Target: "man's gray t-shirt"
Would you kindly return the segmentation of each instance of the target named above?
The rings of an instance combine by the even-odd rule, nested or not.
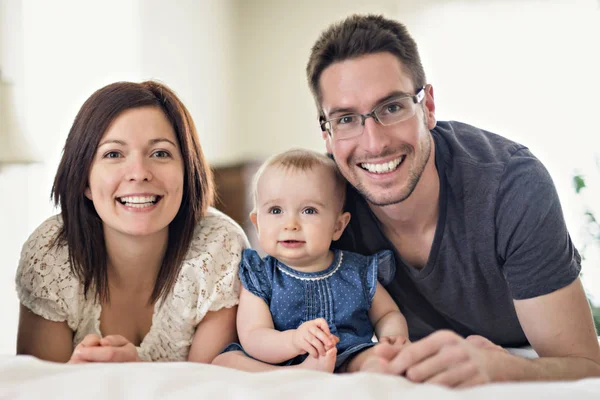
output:
[[[407,265],[396,251],[396,273],[394,281],[386,287],[406,317],[411,340],[417,340],[439,329],[451,329],[464,336],[479,334],[503,346],[517,346],[526,344],[527,340],[517,318],[513,300],[526,299],[548,294],[573,282],[580,275],[580,258],[567,231],[557,193],[548,172],[526,147],[494,134],[457,122],[439,122],[431,132],[435,143],[435,161],[440,181],[439,218],[428,262],[421,270]],[[384,249],[394,249],[365,201],[353,188],[349,187],[346,209],[353,215],[344,235],[332,246],[365,254],[372,254]]]

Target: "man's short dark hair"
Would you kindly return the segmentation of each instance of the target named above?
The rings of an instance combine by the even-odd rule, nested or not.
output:
[[[388,52],[396,56],[411,78],[415,89],[425,86],[426,80],[416,43],[410,35],[404,25],[396,21],[387,19],[380,15],[361,15],[355,14],[337,23],[333,24],[322,33],[312,48],[311,53],[306,69],[308,82],[320,115],[322,116],[319,81],[322,73],[331,64],[365,55],[383,52]]]

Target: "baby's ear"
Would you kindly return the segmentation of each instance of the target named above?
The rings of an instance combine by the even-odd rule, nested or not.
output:
[[[348,224],[351,218],[351,214],[348,212],[344,212],[339,215],[339,216],[336,222],[336,223],[333,236],[333,241],[334,241],[338,240],[341,236],[344,230]]]
[[[255,228],[257,233],[259,232],[259,230],[257,222],[257,215],[256,211],[252,211],[249,215],[251,221]]]

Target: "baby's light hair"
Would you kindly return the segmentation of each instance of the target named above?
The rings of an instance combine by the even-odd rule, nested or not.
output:
[[[302,171],[309,171],[320,166],[327,168],[332,172],[336,186],[335,193],[340,197],[340,211],[342,211],[344,206],[346,189],[346,181],[340,172],[334,160],[330,158],[326,155],[318,152],[306,149],[293,149],[277,154],[267,159],[260,167],[254,176],[252,187],[253,198],[254,202],[254,212],[256,212],[257,194],[258,184],[261,177],[268,168],[275,167],[279,167],[285,170]]]

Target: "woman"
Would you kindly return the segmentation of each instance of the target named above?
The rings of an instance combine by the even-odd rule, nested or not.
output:
[[[61,214],[50,218],[35,230],[23,247],[16,278],[18,295],[21,303],[17,345],[17,354],[29,354],[47,360],[72,363],[106,361],[194,361],[210,363],[223,348],[235,338],[235,317],[239,291],[237,270],[242,250],[247,247],[247,240],[241,228],[225,215],[209,207],[214,199],[212,174],[201,150],[193,122],[186,108],[170,89],[156,82],[131,83],[119,82],[100,89],[87,100],[77,115],[68,137],[52,190],[53,201],[61,207]]]

